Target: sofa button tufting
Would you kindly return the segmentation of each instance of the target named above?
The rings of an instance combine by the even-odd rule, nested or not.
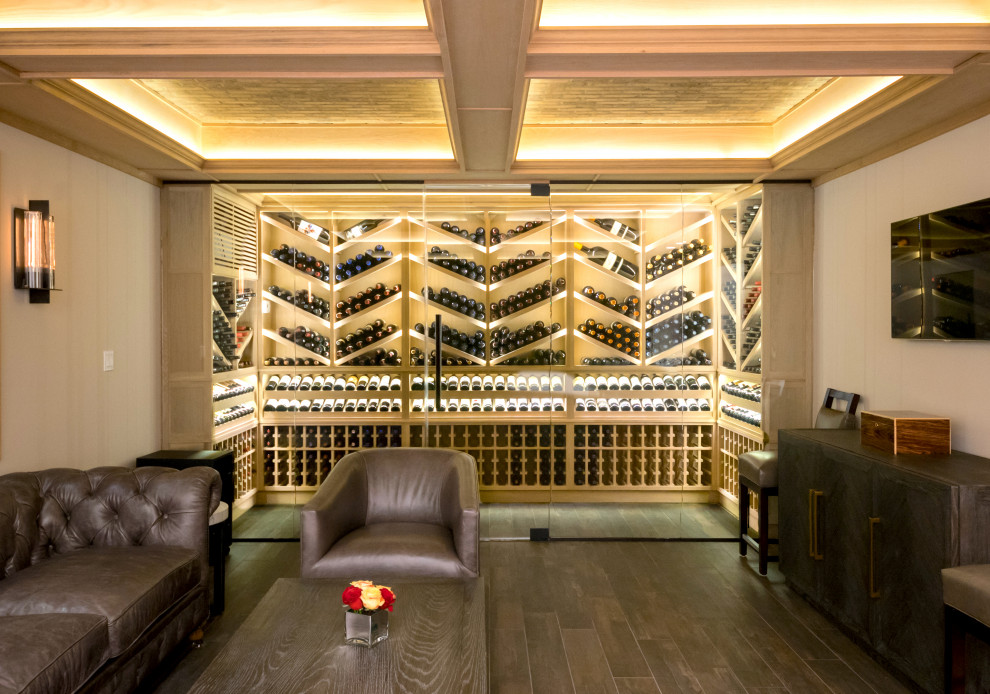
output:
[[[163,519],[167,519],[168,518],[168,514],[166,513],[165,512],[162,516]]]

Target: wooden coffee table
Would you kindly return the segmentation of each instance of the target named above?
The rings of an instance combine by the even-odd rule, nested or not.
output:
[[[276,582],[188,692],[198,694],[259,692],[292,694],[326,692],[382,694],[387,693],[488,693],[488,668],[485,619],[485,592],[483,579],[422,581],[378,581],[392,587],[398,598],[389,623],[389,639],[372,648],[344,645],[342,593],[348,582],[341,579],[282,579]]]

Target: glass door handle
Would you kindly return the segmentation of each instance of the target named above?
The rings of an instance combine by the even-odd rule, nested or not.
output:
[[[442,317],[439,313],[435,315],[434,325],[435,339],[434,349],[435,349],[435,390],[434,394],[435,406],[435,412],[441,412],[441,402],[442,364],[441,352],[442,338],[441,340]]]

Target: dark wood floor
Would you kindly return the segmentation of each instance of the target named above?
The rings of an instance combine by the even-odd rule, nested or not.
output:
[[[482,544],[482,564],[488,587],[488,631],[492,690],[493,694],[672,693],[804,694],[821,692],[897,694],[908,690],[785,586],[774,564],[769,579],[758,576],[753,555],[743,560],[732,543],[632,542],[486,542]],[[227,611],[208,627],[204,648],[187,652],[157,684],[144,690],[158,694],[184,694],[277,577],[298,575],[298,545],[294,543],[237,543],[228,558]]]

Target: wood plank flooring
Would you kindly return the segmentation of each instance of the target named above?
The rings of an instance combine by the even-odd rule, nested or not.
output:
[[[482,565],[488,588],[489,667],[493,694],[657,694],[692,693],[789,694],[899,694],[910,691],[785,585],[774,564],[767,579],[756,574],[755,557],[740,558],[732,543],[593,542],[482,542]],[[227,612],[208,626],[204,648],[191,651],[171,666],[171,671],[142,691],[158,694],[184,694],[277,577],[298,575],[298,545],[293,543],[235,543],[228,559]]]

